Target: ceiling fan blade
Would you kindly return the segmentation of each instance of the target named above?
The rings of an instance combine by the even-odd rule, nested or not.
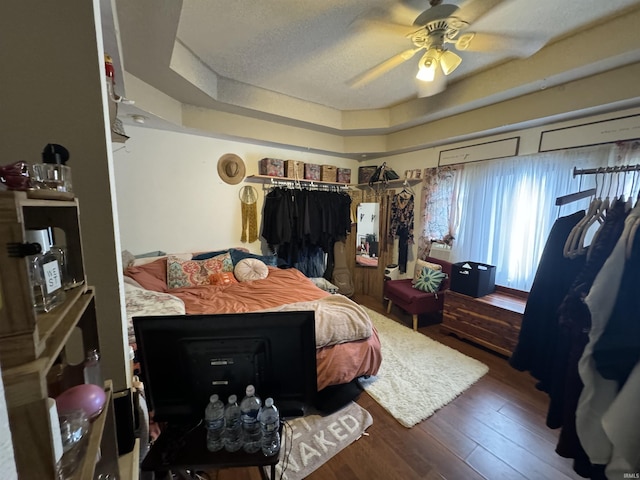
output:
[[[455,45],[458,50],[478,52],[484,52],[507,53],[516,57],[525,58],[534,54],[542,48],[545,44],[546,40],[539,36],[516,36],[474,32],[468,32],[460,35]]]
[[[412,49],[406,50],[382,62],[381,63],[349,80],[348,85],[353,88],[359,87],[369,83],[376,79],[410,59],[419,51],[423,49],[421,48]]]
[[[416,30],[414,27],[386,20],[368,19],[359,21],[360,28],[368,30],[375,30],[377,34],[383,32],[398,36],[407,37]]]
[[[501,4],[512,0],[467,0],[463,3],[462,3],[455,14],[455,16],[471,25],[491,10],[499,6]]]

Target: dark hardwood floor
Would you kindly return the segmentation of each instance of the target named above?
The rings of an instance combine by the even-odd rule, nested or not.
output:
[[[571,461],[556,455],[555,449],[558,432],[545,427],[548,397],[534,387],[535,381],[528,373],[520,372],[510,367],[505,358],[452,336],[440,334],[438,325],[420,327],[420,332],[488,365],[489,372],[460,396],[426,420],[410,429],[405,428],[364,392],[357,402],[370,412],[374,423],[368,430],[369,436],[363,437],[341,452],[307,478],[311,480],[362,480],[381,479],[388,480],[433,479],[464,480],[481,479],[497,480],[502,479],[560,480],[581,478],[573,471]],[[258,469],[222,469],[217,475],[218,480],[260,480]],[[354,301],[386,315],[384,302],[370,297],[358,296]],[[394,307],[390,316],[411,329],[411,317]]]

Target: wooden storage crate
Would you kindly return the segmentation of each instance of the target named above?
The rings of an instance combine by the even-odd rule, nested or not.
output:
[[[300,179],[304,179],[304,168],[305,166],[304,162],[296,160],[286,160],[285,165],[285,177],[290,178]]]
[[[337,167],[332,165],[322,165],[321,168],[321,180],[323,181],[336,182],[337,178]]]

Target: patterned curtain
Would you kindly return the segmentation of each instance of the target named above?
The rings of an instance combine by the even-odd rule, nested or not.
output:
[[[463,166],[448,166],[425,169],[422,194],[423,202],[421,213],[423,230],[418,239],[418,257],[423,259],[429,255],[431,244],[435,242],[451,245],[454,239],[453,234],[455,227],[454,223],[456,215],[453,209],[455,204],[455,190],[456,174],[461,170]]]

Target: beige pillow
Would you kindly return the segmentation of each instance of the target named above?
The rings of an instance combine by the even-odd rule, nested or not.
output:
[[[269,268],[265,263],[258,259],[250,258],[246,258],[237,263],[234,269],[234,274],[237,280],[241,282],[256,280],[267,278],[269,272]]]
[[[418,259],[415,264],[414,273],[413,277],[412,284],[415,284],[418,280],[421,274],[424,267],[427,267],[433,270],[441,271],[443,267],[439,264],[433,263]]]

